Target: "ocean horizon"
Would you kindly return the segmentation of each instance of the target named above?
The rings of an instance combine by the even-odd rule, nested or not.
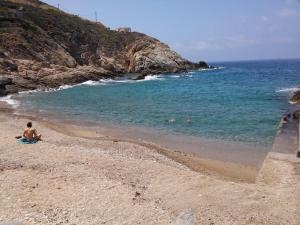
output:
[[[165,134],[181,135],[247,143],[267,146],[271,145],[274,139],[279,121],[282,116],[287,110],[289,106],[288,100],[290,95],[300,86],[300,59],[285,59],[283,60],[255,60],[223,62],[216,62],[212,64],[218,68],[165,75],[147,75],[144,80],[134,81],[125,77],[114,80],[108,79],[102,79],[98,81],[89,81],[73,86],[66,85],[56,90],[26,92],[12,98],[6,97],[6,101],[14,104],[17,111],[21,112],[32,111],[44,116],[49,115],[57,118],[100,123],[104,122],[118,125],[152,129]]]

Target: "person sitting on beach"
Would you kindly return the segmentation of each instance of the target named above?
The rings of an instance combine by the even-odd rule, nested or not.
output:
[[[33,128],[32,127],[32,122],[28,122],[27,124],[27,128],[25,129],[23,133],[23,137],[28,141],[41,141],[41,139],[42,135],[40,133],[38,136],[37,131],[37,130]]]

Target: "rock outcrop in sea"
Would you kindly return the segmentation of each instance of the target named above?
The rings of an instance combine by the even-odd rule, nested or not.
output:
[[[110,29],[99,22],[93,22],[65,12],[37,0],[1,0],[0,6],[0,96],[24,90],[52,88],[67,84],[74,84],[90,80],[97,80],[101,78],[111,78],[129,73],[137,73],[143,76],[150,74],[180,72],[200,68],[207,68],[208,66],[205,62],[193,63],[183,58],[167,46],[156,39],[137,32],[120,32]]]
[[[300,104],[300,90],[296,91],[295,91],[292,96],[290,100],[292,102]]]

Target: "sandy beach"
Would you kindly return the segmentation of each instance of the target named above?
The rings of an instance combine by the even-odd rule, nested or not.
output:
[[[0,0],[0,225],[242,225],[300,225],[300,51],[299,33],[300,0],[289,0],[273,2],[227,1],[158,1],[83,1],[19,0]]]
[[[44,141],[33,145],[20,145],[14,137],[20,133],[28,119],[18,116],[12,116],[8,109],[0,113],[0,209],[0,223],[13,222],[23,224],[170,224],[178,225],[185,224],[299,224],[300,192],[300,161],[292,154],[269,153],[260,170],[243,165],[200,158],[184,153],[162,148],[154,144],[120,140],[90,131],[55,123],[34,121],[34,125],[44,136]]]

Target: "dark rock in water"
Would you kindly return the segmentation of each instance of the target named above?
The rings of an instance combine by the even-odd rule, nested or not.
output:
[[[12,78],[7,77],[3,76],[0,76],[0,96],[4,96],[10,93],[7,89],[7,86],[11,85],[13,82],[12,83]]]
[[[300,101],[300,90],[299,90],[295,92],[294,93],[290,100],[293,102],[298,103],[299,105]]]
[[[300,110],[296,111],[293,113],[293,119],[298,119],[296,120],[300,119]]]
[[[19,89],[16,85],[6,85],[5,88],[7,93],[12,94],[17,93]]]
[[[199,61],[198,64],[199,68],[210,68],[210,67],[207,63],[203,61]]]
[[[12,84],[12,78],[6,77],[1,77],[0,75],[0,88],[4,88],[7,84],[8,85]]]
[[[1,29],[0,36],[0,74],[8,74],[14,81],[9,88],[1,87],[2,93],[10,93],[16,90],[28,90],[38,88],[56,87],[67,84],[74,84],[90,80],[98,80],[102,78],[112,78],[122,76],[129,73],[143,74],[135,79],[143,79],[146,74],[154,74],[181,72],[209,67],[206,62],[195,63],[188,61],[172,50],[165,44],[156,39],[141,33],[133,32],[119,32],[111,30],[102,24],[84,20],[77,16],[68,14],[51,6],[37,0],[6,0],[0,2],[1,13],[0,24]],[[22,8],[22,16],[17,16],[17,8]]]
[[[133,78],[133,80],[141,80],[145,79],[146,74],[145,76],[145,74],[141,74]]]
[[[0,88],[0,97],[3,96],[7,95],[9,93],[4,89]]]

